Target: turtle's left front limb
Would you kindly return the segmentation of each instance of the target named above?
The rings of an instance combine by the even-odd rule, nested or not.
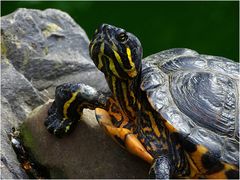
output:
[[[76,123],[80,118],[82,114],[83,109],[86,108],[91,109],[95,109],[96,107],[105,108],[108,97],[101,92],[90,86],[81,83],[75,84],[66,83],[61,85],[56,88],[55,95],[55,100],[50,108],[48,112],[48,116],[44,124],[47,128],[49,132],[57,136],[57,137],[61,137],[65,134],[69,134],[74,127]]]

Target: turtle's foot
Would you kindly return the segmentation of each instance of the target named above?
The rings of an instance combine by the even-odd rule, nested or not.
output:
[[[171,170],[172,172],[171,167],[172,169],[168,156],[161,156],[156,159],[155,159],[153,164],[150,170],[149,175],[150,173],[150,178],[153,179],[170,179],[172,175]]]
[[[81,116],[84,108],[94,109],[97,107],[105,107],[107,99],[103,94],[92,87],[84,84],[78,83],[80,84],[74,84],[66,83],[56,87],[55,96],[55,100],[50,108],[48,112],[48,116],[44,124],[47,128],[49,132],[57,136],[57,137],[61,137],[66,134],[69,134],[74,128],[76,123],[77,123]]]
[[[66,134],[70,134],[74,128],[77,121],[80,116],[75,119],[63,118],[62,113],[59,113],[56,105],[55,100],[52,105],[48,111],[48,116],[44,124],[50,133],[55,135],[56,136],[60,138],[64,136]]]

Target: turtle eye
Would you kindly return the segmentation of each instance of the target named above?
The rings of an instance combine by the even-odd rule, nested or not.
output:
[[[116,38],[118,41],[123,42],[127,40],[128,38],[127,34],[125,32],[121,32],[123,33],[118,34]]]

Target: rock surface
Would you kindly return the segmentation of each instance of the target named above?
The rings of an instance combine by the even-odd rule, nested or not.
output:
[[[22,74],[19,73],[11,64],[7,63],[9,61],[4,57],[2,57],[1,68],[1,129],[1,174],[2,178],[27,178],[25,172],[20,168],[19,163],[13,150],[11,146],[10,141],[8,137],[8,133],[9,133],[12,127],[18,127],[26,118],[28,113],[32,111],[36,107],[43,103],[43,100],[37,92],[37,91]]]
[[[80,82],[84,82],[99,89],[107,89],[106,83],[101,83],[104,81],[103,75],[96,68],[88,54],[88,48],[89,40],[84,30],[67,14],[58,10],[48,9],[43,11],[26,9],[19,9],[13,13],[1,18],[1,33],[2,37],[1,41],[2,53],[5,54],[11,64],[32,83],[34,87],[40,91],[48,90],[48,96],[53,97],[55,88],[56,86],[65,82],[71,82],[75,83]]]
[[[109,137],[105,133],[99,126],[96,120],[94,111],[89,110],[85,110],[82,117],[77,125],[77,127],[69,136],[59,139],[48,133],[43,123],[47,115],[47,111],[51,104],[51,102],[49,102],[44,105],[34,110],[26,121],[23,128],[25,136],[24,140],[30,147],[33,151],[35,156],[42,164],[50,169],[55,169],[51,173],[51,178],[111,178],[147,178],[148,176],[149,165],[142,160],[130,154],[126,151],[122,149]]]
[[[10,131],[12,127],[18,128],[21,123],[25,122],[25,133],[29,135],[25,142],[34,149],[34,153],[41,163],[55,170],[51,177],[61,178],[65,177],[72,178],[147,178],[148,164],[124,151],[118,146],[108,137],[103,132],[97,124],[93,111],[86,111],[78,127],[71,135],[60,140],[48,133],[43,125],[48,105],[41,106],[35,110],[27,121],[25,121],[30,112],[38,106],[45,103],[49,98],[53,98],[55,87],[60,84],[67,82],[83,82],[105,92],[108,90],[107,86],[102,74],[96,69],[88,54],[88,45],[89,41],[83,29],[67,14],[58,10],[48,9],[43,11],[27,9],[20,9],[8,15],[1,18],[1,85],[2,92],[1,103],[1,178],[27,178],[26,174],[20,167],[7,135]],[[33,144],[37,145],[38,148],[34,148]]]

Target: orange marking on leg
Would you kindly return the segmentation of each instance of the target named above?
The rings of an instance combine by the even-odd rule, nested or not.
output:
[[[125,144],[127,150],[131,153],[141,158],[151,164],[153,160],[153,157],[149,154],[141,143],[137,138],[135,135],[133,135],[131,131],[125,128],[117,128],[110,125],[105,124],[105,130],[106,128],[108,134],[116,141],[115,136],[119,137]]]
[[[125,145],[126,149],[131,153],[141,158],[149,163],[152,163],[153,159],[153,158],[146,150],[142,144],[136,136],[137,135],[133,135],[133,133],[131,130],[121,127],[115,127],[112,122],[110,116],[106,110],[100,108],[96,108],[96,114],[97,114],[99,119],[99,123],[103,128],[108,135],[110,135],[117,143],[116,138],[116,136],[122,140]],[[124,119],[124,124],[127,123],[127,119]]]
[[[108,112],[105,110],[101,108],[96,108],[95,110],[96,116],[97,114],[99,118],[98,119],[100,125],[105,124],[113,125],[111,119],[111,117],[110,117]]]
[[[132,134],[128,134],[126,137],[125,143],[128,151],[137,156],[138,156],[149,163],[152,164],[153,160],[153,157],[149,154],[141,143],[137,138],[136,136]]]

